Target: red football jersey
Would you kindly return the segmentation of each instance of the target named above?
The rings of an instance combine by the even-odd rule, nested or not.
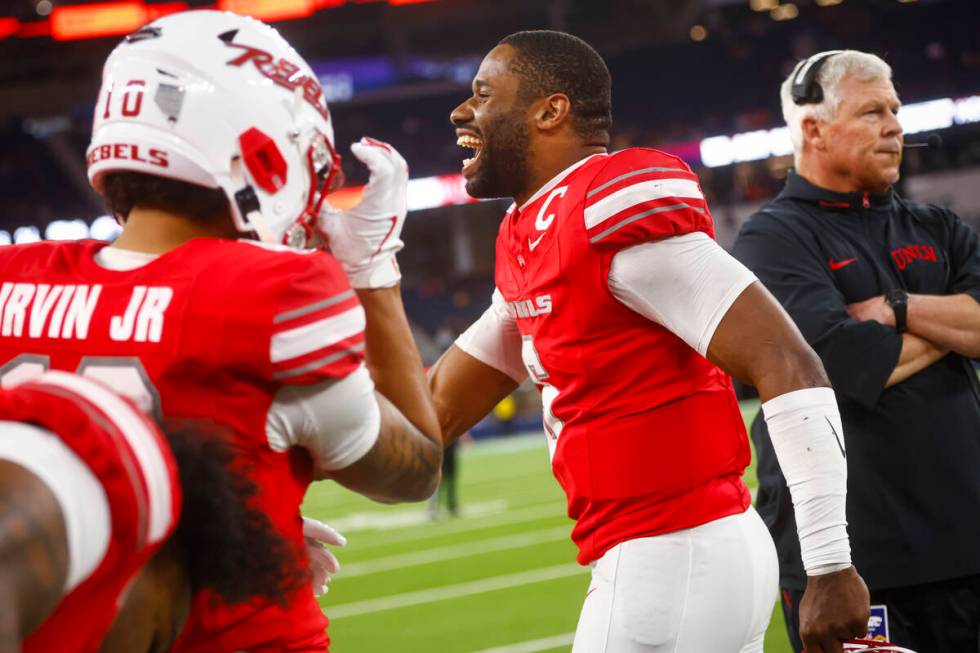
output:
[[[501,223],[496,248],[496,283],[522,335],[522,357],[533,380],[541,392],[554,474],[567,494],[569,515],[577,521],[572,536],[579,548],[579,562],[587,564],[621,541],[689,528],[747,509],[751,497],[741,478],[751,453],[730,378],[671,332],[628,308],[613,296],[607,281],[615,252],[645,242],[697,231],[713,236],[712,221],[695,176],[680,159],[658,151],[636,148],[609,155],[595,155],[578,162],[543,187],[520,208],[512,208]]]
[[[125,587],[172,533],[179,515],[180,493],[176,467],[168,447],[155,425],[132,404],[100,385],[73,375],[53,373],[10,389],[0,389],[0,420],[31,423],[57,435],[91,471],[103,487],[109,506],[111,533],[106,554],[92,573],[65,596],[50,616],[23,644],[24,653],[93,653],[99,649],[101,642],[116,616],[120,597]]]
[[[167,417],[207,418],[234,429],[238,451],[236,460],[260,489],[256,502],[300,556],[305,556],[299,507],[312,476],[312,462],[304,448],[277,452],[268,445],[266,416],[279,387],[345,377],[363,362],[364,312],[335,258],[321,251],[301,252],[240,241],[195,239],[132,271],[103,269],[94,258],[104,242],[41,243],[0,248],[0,362],[0,384],[50,366],[94,377]],[[286,608],[258,601],[235,607],[217,605],[207,593],[199,594],[177,649],[190,651],[285,650],[325,650],[326,620],[309,587],[294,595]]]

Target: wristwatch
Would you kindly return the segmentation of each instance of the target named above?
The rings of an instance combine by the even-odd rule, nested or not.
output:
[[[895,317],[895,327],[898,332],[904,333],[907,329],[908,294],[906,290],[899,288],[895,288],[888,291],[885,296],[885,301],[893,310]]]

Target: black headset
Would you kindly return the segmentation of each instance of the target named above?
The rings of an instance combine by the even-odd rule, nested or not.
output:
[[[844,51],[842,50],[832,50],[816,54],[798,64],[793,74],[793,81],[790,95],[796,105],[817,104],[823,101],[824,97],[823,90],[817,79],[820,70],[828,59]]]

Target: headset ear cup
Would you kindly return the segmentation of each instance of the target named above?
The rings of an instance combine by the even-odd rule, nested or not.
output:
[[[843,51],[835,50],[816,54],[805,60],[794,70],[794,83],[791,90],[792,99],[796,105],[817,104],[823,101],[824,97],[823,91],[817,79],[820,70],[827,60]],[[802,78],[799,77],[802,69]]]
[[[808,103],[817,104],[822,103],[824,96],[822,88],[815,77],[810,82],[809,86],[806,91],[806,95]]]

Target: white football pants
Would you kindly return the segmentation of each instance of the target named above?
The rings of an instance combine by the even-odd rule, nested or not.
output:
[[[574,640],[572,653],[762,653],[764,637],[778,592],[778,565],[775,547],[768,530],[752,506],[746,512],[713,521],[697,527],[653,537],[630,540],[613,547],[592,564],[592,579],[584,602]]]

